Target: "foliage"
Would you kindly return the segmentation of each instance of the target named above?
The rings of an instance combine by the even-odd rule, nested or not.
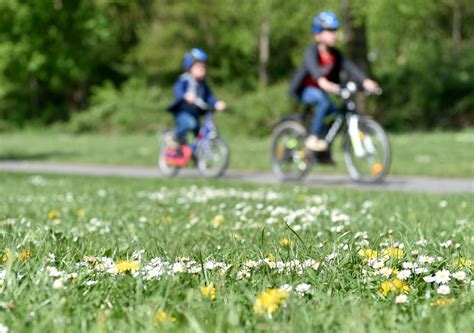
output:
[[[114,86],[112,82],[108,81],[102,86],[92,88],[92,93],[88,112],[78,113],[74,114],[69,124],[67,125],[69,129],[76,133],[92,131],[108,131],[112,130],[126,132],[153,129],[157,124],[166,123],[169,117],[165,111],[165,104],[167,100],[163,98],[163,95],[158,87],[147,87],[145,80],[136,79],[132,79],[123,83],[119,89]]]
[[[214,84],[243,99],[246,109],[253,109],[266,119],[248,117],[244,109],[242,120],[256,120],[259,128],[273,120],[274,85],[284,84],[300,64],[305,47],[313,40],[309,28],[313,15],[325,8],[337,12],[343,23],[340,46],[346,53],[354,55],[381,83],[385,92],[384,97],[371,103],[368,111],[392,129],[401,129],[464,126],[474,124],[473,107],[474,61],[471,55],[474,49],[474,9],[468,0],[402,0],[395,2],[387,0],[351,0],[310,2],[275,0],[250,1],[230,0],[191,0],[187,1],[155,0],[125,1],[81,0],[77,1],[43,0],[24,2],[17,0],[0,0],[0,119],[18,124],[31,123],[49,124],[59,120],[67,120],[76,112],[87,110],[95,93],[90,88],[103,85],[107,91],[111,81],[115,87],[134,77],[145,78],[149,86],[157,85],[167,91],[180,72],[183,52],[192,47],[203,47],[209,54],[210,76]],[[269,27],[269,58],[267,64],[260,56],[264,26]],[[261,71],[266,72],[270,88],[260,75]],[[251,130],[258,135],[269,133]]]
[[[140,21],[142,8],[127,1],[106,2],[97,0],[61,1],[40,0],[31,2],[15,0],[0,0],[0,94],[0,117],[22,124],[28,120],[36,120],[45,123],[60,119],[66,120],[72,110],[85,107],[90,86],[107,78],[117,81],[123,80],[123,75],[117,67],[123,54],[134,40],[134,28]]]

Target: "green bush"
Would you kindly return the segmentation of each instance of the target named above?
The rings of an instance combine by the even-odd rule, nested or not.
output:
[[[218,97],[224,99],[227,103],[231,114],[225,114],[218,118],[218,124],[220,129],[225,132],[235,135],[265,136],[270,134],[275,122],[282,116],[292,112],[292,102],[288,97],[287,90],[288,86],[287,83],[281,83],[255,92],[236,95],[223,91]]]
[[[472,57],[467,56],[472,48],[467,48],[460,51],[458,55],[443,58],[436,55],[425,54],[422,59],[412,60],[402,65],[395,65],[380,78],[384,91],[383,97],[377,99],[374,114],[388,129],[405,131],[415,129],[419,130],[434,129],[458,128],[471,126],[474,122],[474,96],[471,91],[474,84],[474,61]]]
[[[145,131],[168,125],[170,117],[165,111],[166,105],[169,101],[169,97],[165,97],[157,87],[148,87],[145,80],[135,78],[125,82],[120,88],[116,88],[111,82],[107,82],[102,86],[93,88],[89,107],[86,111],[74,114],[70,122],[67,126],[72,132],[111,131],[125,132],[140,131]]]

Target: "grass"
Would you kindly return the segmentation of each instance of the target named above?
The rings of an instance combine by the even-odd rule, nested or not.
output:
[[[0,134],[0,159],[28,160],[83,163],[152,166],[156,166],[157,138],[155,134],[128,134],[120,135],[92,134],[78,135],[64,134],[51,131],[23,131]],[[471,129],[460,132],[444,132],[401,134],[394,134],[390,135],[393,151],[393,159],[391,174],[402,175],[419,175],[445,177],[474,177],[474,131]],[[223,137],[227,140],[231,148],[231,168],[236,169],[263,170],[270,170],[270,138],[235,137],[230,133],[222,133]],[[334,157],[337,163],[337,167],[317,166],[313,172],[340,173],[346,173],[341,150],[341,144],[336,142]]]
[[[287,185],[262,187],[225,181],[151,180],[25,175],[2,173],[0,187],[0,249],[4,255],[0,270],[0,322],[14,332],[47,331],[89,332],[174,331],[178,332],[321,331],[393,331],[400,332],[429,331],[469,331],[474,324],[472,314],[472,223],[474,216],[471,195],[453,195],[449,196],[338,190],[317,190]],[[434,262],[418,266],[427,268],[426,272],[411,275],[406,281],[408,304],[395,304],[395,297],[403,292],[396,288],[384,295],[380,286],[396,277],[381,277],[374,263],[402,271],[403,263],[419,261],[426,255]],[[423,277],[444,269],[467,274],[463,282],[451,276],[449,296],[437,293],[438,284],[424,282]],[[287,283],[294,288],[289,292],[274,291],[261,295],[271,288],[279,288]],[[294,290],[303,283],[311,285],[303,296]],[[205,285],[215,288],[215,299],[201,290]],[[259,298],[261,307],[255,307]]]

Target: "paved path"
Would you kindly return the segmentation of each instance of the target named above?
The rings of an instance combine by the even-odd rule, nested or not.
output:
[[[453,179],[443,178],[437,178],[414,176],[389,176],[383,184],[359,184],[354,182],[346,175],[336,175],[318,174],[314,173],[305,179],[302,184],[313,187],[332,187],[377,190],[386,191],[418,192],[433,193],[469,193],[474,194],[474,179],[460,178]],[[45,163],[25,161],[0,161],[0,171],[26,172],[29,173],[48,173],[69,174],[99,176],[113,176],[147,178],[162,178],[159,172],[158,168],[146,167],[115,166],[78,164],[64,163]],[[271,172],[260,172],[229,170],[223,178],[231,180],[237,180],[262,184],[278,184],[279,182]],[[178,177],[185,178],[195,178],[200,176],[196,170],[183,170]]]

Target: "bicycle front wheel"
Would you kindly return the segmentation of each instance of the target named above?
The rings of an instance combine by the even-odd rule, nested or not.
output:
[[[160,148],[158,156],[158,165],[161,173],[165,176],[171,177],[175,176],[179,172],[179,168],[176,166],[169,164],[166,159],[166,154],[168,149],[170,149],[168,146],[169,138],[173,136],[173,132],[172,131],[168,131],[164,133],[163,133],[161,137],[160,138]]]
[[[344,158],[346,167],[352,179],[358,182],[371,183],[380,182],[384,180],[389,171],[391,163],[391,147],[387,136],[383,128],[375,121],[371,119],[361,117],[358,122],[358,138],[353,138],[347,133],[344,143]],[[358,142],[353,142],[358,139]]]
[[[305,140],[307,132],[304,126],[297,122],[293,121],[286,121],[281,124],[273,131],[272,140],[271,156],[272,160],[272,168],[275,175],[282,181],[300,180],[303,178],[310,172],[313,162],[310,154],[305,147]]]
[[[225,141],[220,138],[215,138],[204,141],[198,148],[196,156],[197,160],[197,165],[200,172],[203,176],[212,178],[222,176],[225,172],[228,166],[230,158],[230,151],[228,146]]]

